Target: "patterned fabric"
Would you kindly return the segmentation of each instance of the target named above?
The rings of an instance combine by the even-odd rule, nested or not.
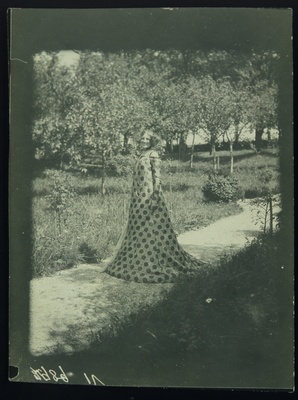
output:
[[[114,256],[104,271],[117,278],[144,283],[163,283],[175,281],[179,274],[192,274],[202,263],[187,253],[179,244],[172,226],[161,188],[160,169],[160,160],[156,151],[147,151],[138,159],[134,170],[132,194],[128,224],[117,245]]]

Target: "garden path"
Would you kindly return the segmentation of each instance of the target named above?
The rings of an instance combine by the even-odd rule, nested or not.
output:
[[[100,340],[101,334],[108,332],[115,332],[120,321],[146,305],[152,305],[160,300],[171,288],[173,284],[143,284],[117,279],[104,273],[105,262],[99,266],[97,265],[84,264],[68,270],[61,271],[50,277],[36,278],[31,281],[30,305],[30,350],[34,356],[62,353],[71,353],[86,349],[96,340]],[[190,253],[207,262],[214,263],[222,256],[238,250],[256,237],[261,230],[261,225],[257,222],[256,211],[247,200],[239,203],[243,210],[240,214],[224,218],[206,227],[199,230],[187,232],[178,237],[180,244]]]

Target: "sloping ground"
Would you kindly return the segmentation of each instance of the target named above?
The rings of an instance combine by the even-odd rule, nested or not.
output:
[[[101,333],[108,332],[114,333],[121,320],[145,305],[152,305],[161,300],[165,293],[171,289],[172,284],[141,284],[117,279],[102,272],[105,265],[98,266],[85,264],[68,270],[62,271],[50,277],[39,278],[31,281],[30,310],[30,350],[35,356],[59,353],[71,353],[85,349],[95,340],[100,340]],[[236,251],[257,236],[261,228],[259,224],[255,225],[256,217],[256,211],[251,208],[248,202],[242,202],[243,213],[222,219],[203,229],[182,234],[177,238],[182,246],[190,253],[205,261],[212,263],[217,261],[223,255]]]

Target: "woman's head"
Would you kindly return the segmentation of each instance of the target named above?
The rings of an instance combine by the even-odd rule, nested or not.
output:
[[[161,145],[161,139],[157,134],[150,130],[145,130],[142,134],[139,141],[139,146],[142,150],[151,149],[156,149],[160,147]]]

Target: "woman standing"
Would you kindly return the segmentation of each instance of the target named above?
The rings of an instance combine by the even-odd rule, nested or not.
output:
[[[140,141],[141,154],[135,165],[133,180],[132,196],[130,206],[128,223],[117,245],[115,254],[104,271],[117,278],[143,283],[160,283],[173,282],[181,274],[191,274],[200,267],[203,263],[188,254],[179,244],[172,226],[161,188],[160,169],[160,159],[155,149],[160,140],[152,131],[146,131]]]

